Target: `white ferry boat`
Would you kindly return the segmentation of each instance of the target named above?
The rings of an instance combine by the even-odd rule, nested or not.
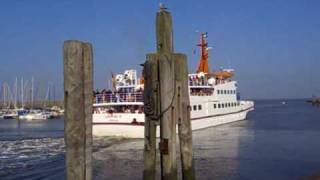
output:
[[[209,50],[206,40],[206,33],[201,33],[200,42],[201,57],[197,71],[197,73],[189,74],[189,89],[191,112],[191,120],[192,130],[196,130],[246,119],[247,113],[255,108],[253,101],[243,101],[238,99],[237,82],[233,80],[234,70],[230,69],[225,69],[210,73],[208,65]],[[118,74],[112,77],[113,90],[104,90],[100,92],[95,92],[94,100],[93,127],[93,135],[98,136],[121,136],[135,138],[144,138],[144,122],[143,85],[143,78],[138,79],[136,70],[127,70],[122,74]]]

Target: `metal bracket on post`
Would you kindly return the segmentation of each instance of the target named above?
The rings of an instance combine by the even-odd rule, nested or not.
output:
[[[159,147],[160,153],[164,155],[168,155],[169,153],[169,146],[168,139],[162,139],[159,143]]]

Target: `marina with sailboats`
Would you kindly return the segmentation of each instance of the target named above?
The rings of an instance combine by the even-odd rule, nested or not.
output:
[[[51,100],[50,97],[56,92],[51,92],[49,85],[44,95],[42,95],[40,91],[36,93],[35,90],[34,79],[32,76],[31,80],[27,80],[22,78],[20,79],[20,83],[18,83],[18,78],[16,78],[12,86],[11,86],[6,82],[3,83],[0,93],[0,119],[9,119],[32,120],[42,120],[47,119],[58,118],[62,116],[64,112],[62,107],[63,107],[61,102],[55,101],[55,99]],[[36,89],[39,90],[39,88]],[[37,96],[34,95],[37,94]]]

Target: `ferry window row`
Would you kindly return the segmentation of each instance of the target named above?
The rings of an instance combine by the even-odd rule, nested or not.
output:
[[[193,105],[193,108],[191,108],[193,111],[202,110],[202,105]]]
[[[217,94],[236,94],[236,90],[217,90]]]
[[[213,104],[213,108],[215,108],[213,109],[220,108],[235,107],[240,105],[240,102],[230,102],[226,103],[223,103]]]

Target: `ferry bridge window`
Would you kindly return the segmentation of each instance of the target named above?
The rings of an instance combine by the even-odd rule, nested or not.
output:
[[[226,90],[224,90],[224,94],[226,94]]]
[[[216,104],[214,104],[214,110],[216,108]]]
[[[220,90],[217,90],[217,94],[220,94]]]
[[[231,103],[228,103],[228,106],[231,107]]]
[[[222,107],[220,106],[222,105],[218,104],[218,108]]]
[[[194,112],[195,111],[197,110],[197,106],[195,104],[193,107]]]
[[[201,110],[202,108],[202,106],[200,105],[198,105],[198,109]]]
[[[222,108],[224,108],[224,104],[222,104]]]

